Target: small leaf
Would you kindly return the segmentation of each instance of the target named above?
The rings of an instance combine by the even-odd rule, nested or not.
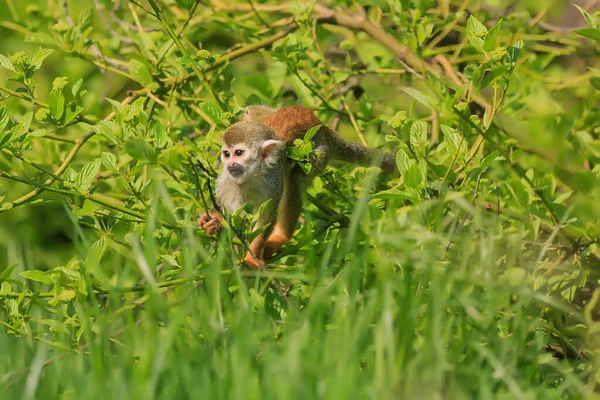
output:
[[[580,35],[593,40],[600,43],[600,29],[586,28],[587,29],[577,30],[575,32]]]
[[[582,7],[576,4],[571,4],[573,5],[577,8],[584,18],[585,20],[591,28],[597,28],[597,26],[596,17],[591,15]]]
[[[40,47],[33,56],[31,60],[31,65],[35,68],[33,69],[38,70],[41,66],[44,59],[50,55],[53,51],[52,49],[44,49]]]
[[[318,125],[314,127],[313,127],[307,131],[307,132],[304,137],[304,141],[305,143],[310,142],[317,132],[318,132],[322,125]]]
[[[56,121],[60,120],[64,112],[64,107],[65,99],[62,90],[52,90],[50,94],[49,104],[49,108],[52,115]]]
[[[93,180],[96,176],[100,169],[101,161],[99,158],[83,166],[75,178],[74,184],[76,188],[82,191],[88,191],[91,186]]]
[[[114,172],[118,172],[117,158],[114,154],[106,152],[102,152],[101,154],[101,158],[100,158],[103,165]]]
[[[20,277],[21,276],[27,279],[43,283],[43,284],[50,285],[53,283],[51,276],[44,271],[40,270],[28,270],[20,273]]]
[[[78,20],[78,27],[79,27],[81,31],[83,31],[89,27],[91,26],[93,15],[93,8],[90,6],[83,10],[80,14]]]
[[[77,97],[77,95],[81,86],[83,82],[83,79],[79,79],[72,87],[72,89],[71,91],[74,97]]]
[[[1,54],[0,55],[0,66],[10,70],[11,71],[16,73],[17,71],[9,58]]]
[[[468,39],[472,46],[481,53],[485,53],[484,47],[485,43],[484,39],[488,32],[487,28],[475,17],[472,14],[467,21],[467,26],[466,30]]]
[[[482,161],[480,167],[482,171],[483,171],[489,167],[497,157],[501,153],[497,150],[495,150],[495,151],[486,156]]]
[[[406,152],[402,149],[399,149],[396,154],[396,164],[399,172],[403,175],[407,172],[410,166],[410,159]]]
[[[90,250],[86,257],[86,264],[91,264],[96,265],[100,262],[105,251],[107,247],[106,238],[107,237],[103,236],[101,238],[91,245]]]
[[[138,160],[153,162],[154,163],[157,159],[157,153],[156,149],[152,147],[149,143],[140,138],[133,138],[128,140],[125,144],[125,151],[131,156]]]
[[[404,181],[407,187],[412,188],[418,188],[418,187],[422,180],[422,175],[417,164],[412,164],[408,169],[408,170],[404,176]]]
[[[410,130],[410,142],[413,147],[417,150],[422,153],[427,146],[427,123],[422,121],[416,121],[411,125]]]
[[[462,146],[461,145],[462,141],[463,143],[462,137],[459,132],[455,129],[451,127],[444,125],[440,125],[441,129],[444,135],[444,142],[445,142],[449,152],[452,155],[456,154]]]
[[[524,44],[523,40],[520,40],[513,45],[509,47],[507,51],[509,62],[514,63],[515,63],[519,60],[521,50]]]
[[[600,77],[595,77],[590,79],[590,84],[595,88],[598,90],[600,90]]]
[[[198,105],[215,123],[223,127],[227,126],[227,120],[223,117],[223,113],[219,106],[215,103],[211,103],[203,102]]]
[[[0,274],[0,283],[1,283],[8,279],[10,276],[12,272],[18,265],[19,264],[13,264],[13,265],[6,267]]]
[[[484,42],[484,51],[489,52],[495,49],[496,45],[497,38],[500,31],[503,19],[501,18],[491,30],[486,34]]]
[[[73,103],[66,108],[65,113],[65,119],[63,123],[68,124],[76,118],[83,110],[83,108]]]
[[[163,259],[169,264],[173,266],[181,268],[181,267],[178,263],[175,258],[170,255],[161,255],[162,260]]]
[[[431,109],[433,109],[433,107],[429,99],[420,91],[414,88],[410,87],[402,87],[404,88],[400,89],[409,95],[422,104]]]
[[[152,76],[147,66],[143,63],[133,58],[129,63],[129,71],[132,76],[140,83],[145,86],[153,82]]]

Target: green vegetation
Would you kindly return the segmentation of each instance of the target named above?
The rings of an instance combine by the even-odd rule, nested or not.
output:
[[[582,26],[566,29],[553,20],[573,6],[560,1],[522,2],[504,12],[502,1],[414,0],[283,2],[201,0],[4,1],[0,12],[0,399],[152,398],[325,399],[407,398],[443,399],[592,399],[600,395],[600,14],[580,8]],[[312,108],[324,122],[349,139],[397,153],[398,177],[385,177],[376,169],[336,163],[317,177],[308,194],[302,222],[294,238],[262,272],[249,270],[240,265],[253,216],[233,215],[217,239],[208,237],[196,227],[196,218],[210,208],[221,132],[250,104],[298,104]],[[304,161],[308,141],[295,152]]]

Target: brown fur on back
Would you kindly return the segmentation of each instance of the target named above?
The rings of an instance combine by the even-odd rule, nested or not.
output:
[[[292,144],[295,139],[302,138],[307,131],[313,127],[321,124],[318,118],[313,114],[311,110],[301,106],[286,106],[281,109],[264,120],[264,124],[274,130],[282,141],[286,143],[287,145]]]

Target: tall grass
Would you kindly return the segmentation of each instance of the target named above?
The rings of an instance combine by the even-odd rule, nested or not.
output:
[[[505,230],[496,214],[481,214],[461,199],[431,200],[407,208],[379,210],[365,194],[357,202],[348,228],[330,231],[261,275],[232,264],[229,239],[225,235],[211,248],[205,239],[195,237],[191,231],[182,239],[180,276],[194,278],[173,287],[135,292],[90,296],[52,310],[42,298],[31,302],[33,335],[26,339],[0,334],[0,371],[1,397],[8,399],[148,398],[327,399],[367,398],[522,399],[583,398],[586,392],[584,377],[590,373],[591,364],[564,361],[549,351],[547,344],[554,342],[552,316],[569,308],[546,297],[544,287],[534,289],[540,249],[522,241],[523,230]],[[135,262],[109,250],[98,266],[114,286],[127,286],[140,280],[142,275]],[[51,334],[41,326],[49,319],[61,322]],[[70,329],[60,313],[70,314],[80,329]],[[154,240],[151,235],[142,246],[152,253]],[[174,269],[167,266],[155,275],[165,277]],[[72,346],[73,333],[81,346]]]

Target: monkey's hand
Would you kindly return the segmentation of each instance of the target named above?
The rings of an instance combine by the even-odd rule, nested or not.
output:
[[[198,226],[199,226],[206,231],[208,235],[212,235],[216,233],[220,230],[222,221],[223,221],[223,216],[219,213],[214,210],[207,214],[203,214],[197,221]]]

